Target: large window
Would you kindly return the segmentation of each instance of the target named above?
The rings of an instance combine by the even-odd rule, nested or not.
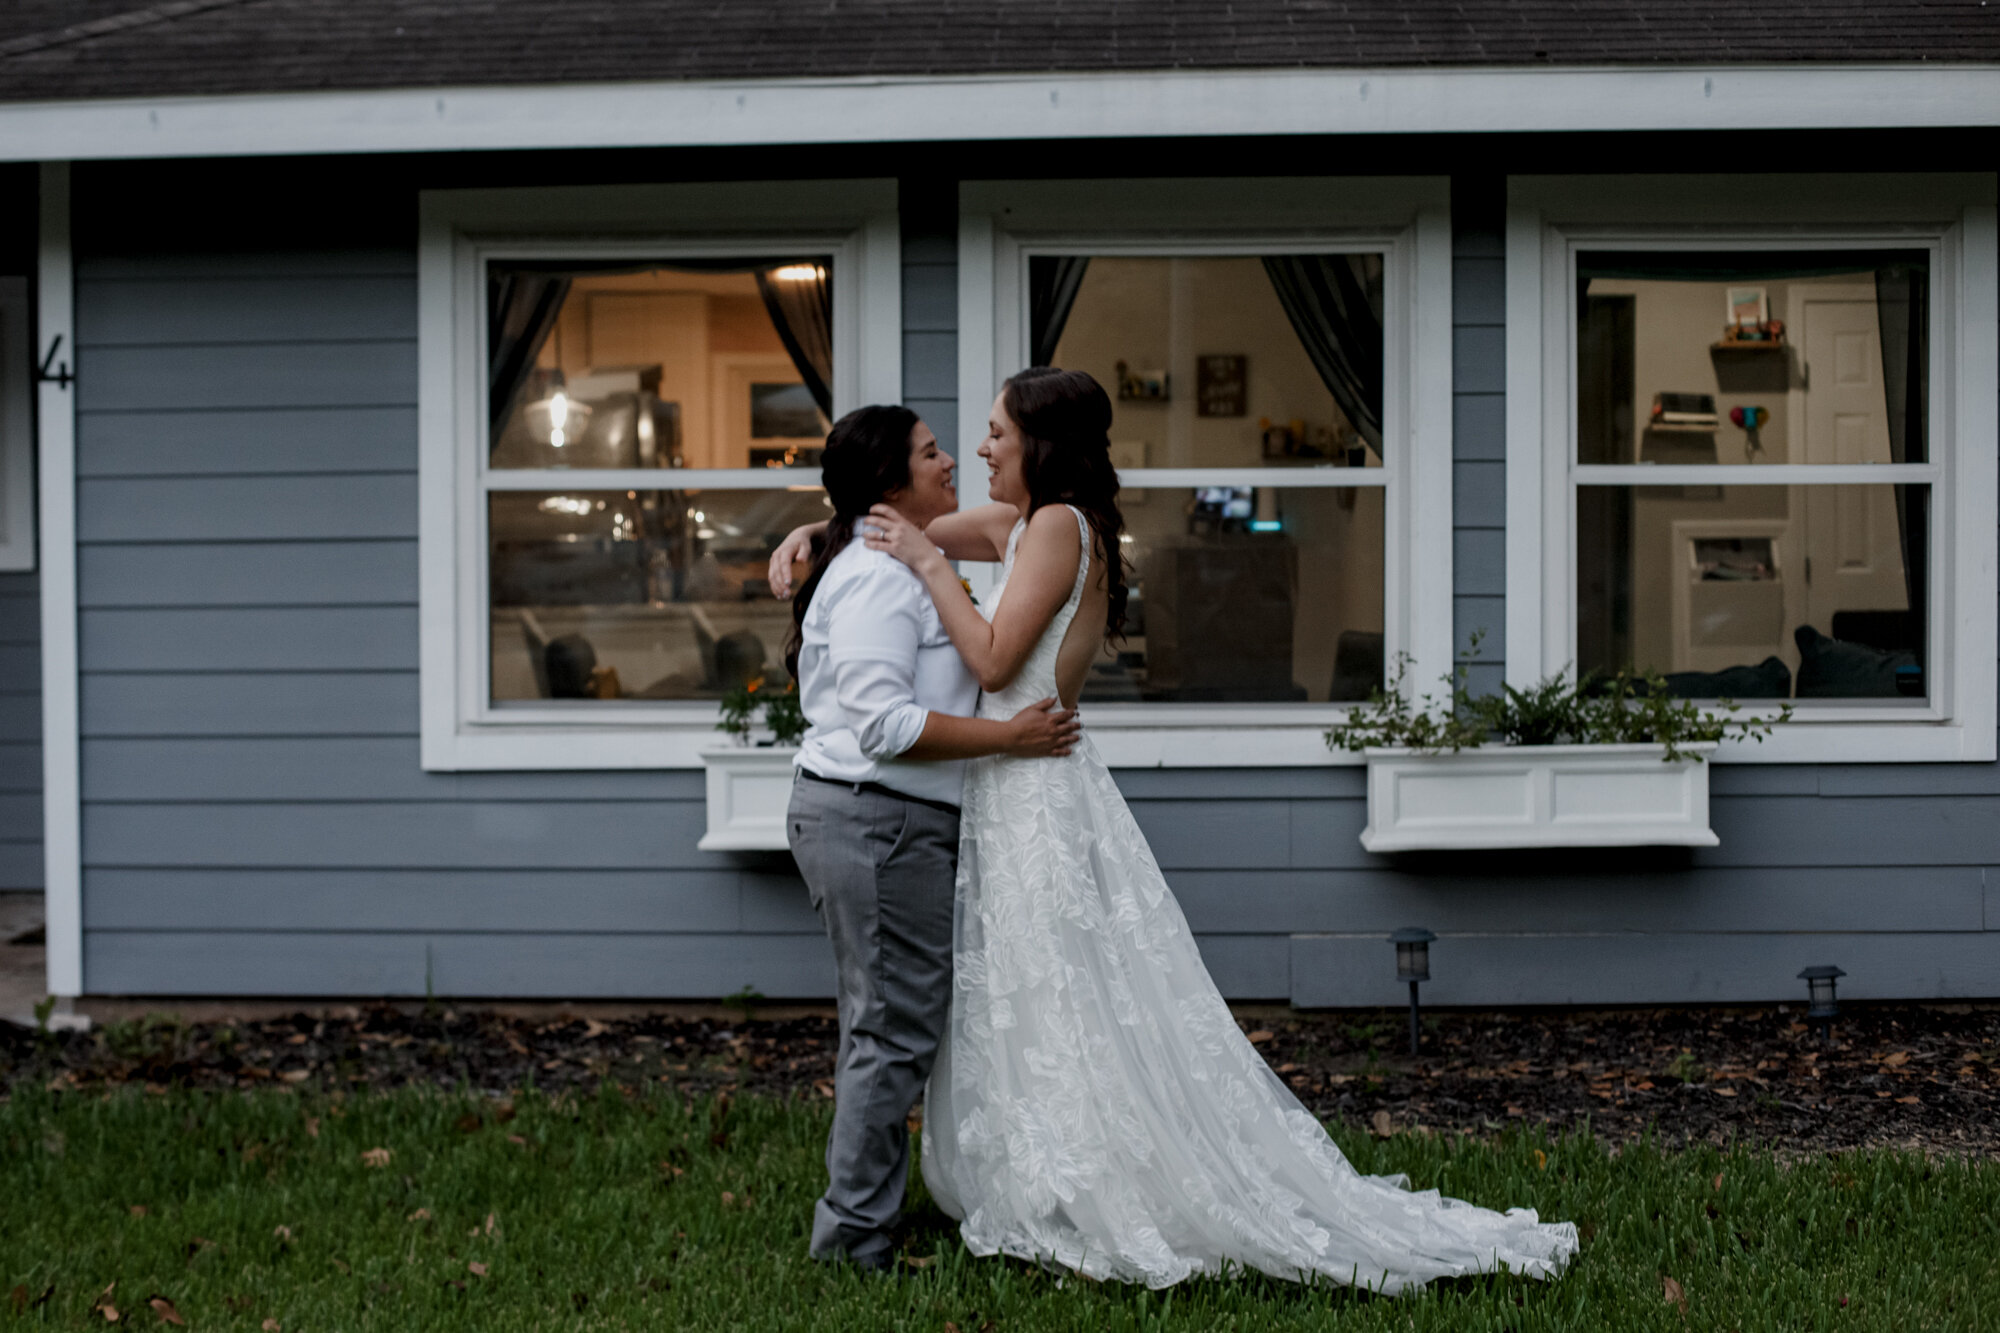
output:
[[[1365,699],[1383,678],[1383,255],[1365,250],[1240,256],[1030,254],[1030,291],[1049,294],[1032,308],[1030,334],[1041,362],[1091,373],[1114,397],[1113,448],[1121,479],[1132,602],[1125,640],[1107,644],[1083,697],[1092,702],[1323,702]],[[1178,473],[1206,472],[1193,487]]]
[[[1124,638],[1107,644],[1082,695],[1099,745],[1113,763],[1325,763],[1324,727],[1344,706],[1366,698],[1399,652],[1441,672],[1449,652],[1449,237],[1443,189],[1430,182],[1196,181],[1060,187],[1021,183],[966,185],[962,195],[961,441],[976,446],[998,381],[1027,364],[1089,371],[1110,393],[1132,603]],[[991,305],[977,284],[964,275],[991,273]]]
[[[1979,263],[1950,215],[1930,229],[1895,224],[1894,212],[1870,226],[1820,225],[1668,227],[1543,220],[1539,237],[1520,227],[1509,258],[1542,265],[1540,327],[1541,385],[1517,367],[1509,390],[1538,396],[1544,415],[1538,439],[1518,433],[1510,445],[1517,500],[1542,480],[1540,534],[1516,530],[1509,551],[1528,567],[1510,570],[1510,599],[1540,600],[1541,641],[1510,633],[1510,677],[1557,669],[1657,671],[1677,696],[1797,707],[1801,722],[1783,730],[1761,757],[1990,757],[1993,751],[1990,551],[1967,563],[1957,540],[1993,534],[1991,253]],[[1516,198],[1591,211],[1592,203],[1575,192],[1528,184]],[[1891,200],[1879,181],[1853,180],[1835,210]],[[1985,370],[1965,384],[1967,340],[1989,349]],[[1598,209],[1642,185],[1609,181]],[[1983,301],[1989,313],[1982,330],[1956,317]],[[1811,187],[1790,201],[1793,214],[1812,208]],[[1975,606],[1987,630],[1959,619]],[[1534,522],[1517,504],[1509,524]]]
[[[782,688],[789,607],[769,597],[763,575],[770,553],[790,528],[826,514],[817,455],[831,419],[859,402],[899,396],[898,283],[893,187],[869,182],[427,195],[424,278],[424,752],[429,767],[668,767],[691,764],[715,738],[716,699],[749,681]]]
[[[610,702],[711,698],[752,681],[784,683],[781,646],[791,622],[789,607],[770,598],[763,573],[771,552],[792,526],[824,516],[816,465],[831,413],[833,292],[840,277],[830,256],[645,258],[572,267],[546,261],[487,260],[485,364],[488,368],[487,510],[490,697],[497,704],[581,701],[590,709]],[[784,470],[783,489],[749,489],[721,472]],[[644,479],[628,489],[605,489],[590,477],[613,470]]]

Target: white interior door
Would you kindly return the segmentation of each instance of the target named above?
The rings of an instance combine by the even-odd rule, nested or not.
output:
[[[1808,299],[1804,304],[1805,377],[1803,463],[1884,464],[1892,462],[1877,309],[1874,300]],[[1806,623],[1830,635],[1832,613],[1843,610],[1903,610],[1909,608],[1904,564],[1891,487],[1820,487],[1807,488],[1803,540]]]

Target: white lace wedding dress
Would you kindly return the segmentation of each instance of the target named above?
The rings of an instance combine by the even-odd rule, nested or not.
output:
[[[1392,1292],[1439,1277],[1505,1268],[1542,1278],[1560,1272],[1578,1246],[1572,1223],[1542,1224],[1531,1209],[1496,1212],[1407,1187],[1406,1179],[1361,1176],[1244,1037],[1204,968],[1186,921],[1088,734],[1066,759],[981,759],[970,764],[964,790],[955,945],[955,990],[948,1033],[928,1087],[922,1139],[924,1181],[976,1255],[1002,1253],[1158,1289],[1197,1274],[1252,1268],[1287,1279],[1320,1278]],[[1086,553],[1071,594],[1010,686],[981,700],[979,715],[1002,719],[1056,692],[1056,655],[1081,599],[1088,567],[1089,532],[1078,515]],[[989,607],[999,605],[1024,525],[1015,526]]]

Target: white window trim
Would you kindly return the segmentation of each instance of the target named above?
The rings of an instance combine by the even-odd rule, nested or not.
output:
[[[494,474],[482,488],[484,457],[483,264],[488,256],[622,254],[712,254],[804,250],[834,255],[834,412],[901,397],[901,275],[896,183],[888,180],[836,180],[423,192],[419,211],[419,519],[422,766],[428,770],[529,769],[533,770],[700,768],[700,751],[717,743],[718,706],[711,702],[628,704],[595,716],[557,709],[494,709],[487,694],[484,499],[486,489],[657,488],[667,474],[654,470],[563,471],[558,481],[539,470]],[[674,471],[675,485],[749,489],[799,481],[766,468]]]
[[[23,277],[0,278],[0,349],[6,353],[0,360],[0,572],[33,571],[38,563],[35,524],[36,497],[34,490],[35,415],[34,410],[35,344],[30,331],[29,281]],[[57,353],[57,361],[75,364],[74,350],[66,339]]]
[[[80,704],[76,515],[76,383],[51,378],[36,385],[36,431],[39,460],[39,504],[41,636],[46,963],[47,990],[53,996],[70,1000],[84,993],[81,862]],[[36,344],[45,350],[61,338],[54,366],[75,368],[75,306],[69,162],[44,162],[39,169],[39,228],[36,285]]]
[[[1717,755],[1719,762],[1987,762],[1996,758],[1996,531],[2000,529],[2000,416],[1992,370],[2000,350],[2000,256],[1996,255],[1995,176],[1969,174],[1520,177],[1510,178],[1507,229],[1507,545],[1506,679],[1522,687],[1573,662],[1575,653],[1573,484],[1595,469],[1574,469],[1572,263],[1577,247],[1686,245],[1696,242],[1778,246],[1921,247],[1933,252],[1930,462],[1909,465],[1728,467],[1648,469],[1658,483],[1802,483],[1814,480],[1915,480],[1932,482],[1931,661],[1947,668],[1922,711],[1807,701],[1763,744],[1728,743]]]
[[[1026,364],[1024,264],[1031,252],[1068,248],[1097,253],[1266,253],[1287,248],[1378,249],[1385,254],[1385,303],[1392,335],[1385,349],[1384,468],[1282,475],[1283,485],[1385,486],[1385,646],[1389,659],[1407,651],[1416,679],[1433,679],[1449,670],[1452,629],[1452,291],[1449,181],[1441,178],[1277,178],[963,182],[960,193],[959,284],[959,462],[966,467],[985,433],[988,409],[1001,381]],[[1100,753],[1112,767],[1314,766],[1362,762],[1359,756],[1329,750],[1323,733],[1351,704],[1092,704],[1088,721]],[[1148,469],[1146,485],[1232,484],[1233,470]],[[1253,468],[1248,485],[1280,479]],[[981,502],[973,491],[961,491],[962,504]]]

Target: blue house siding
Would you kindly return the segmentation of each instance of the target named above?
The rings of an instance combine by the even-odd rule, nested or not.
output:
[[[40,608],[38,576],[33,572],[0,574],[0,890],[39,890],[44,886],[40,669]]]
[[[703,854],[700,773],[425,773],[418,767],[414,198],[387,190],[347,243],[321,233],[279,250],[268,228],[254,245],[146,249],[147,222],[114,214],[118,166],[79,170],[96,229],[78,256],[79,476],[85,981],[91,993],[713,997],[750,985],[772,997],[825,998],[833,989],[827,947],[787,858]],[[1379,859],[1358,846],[1366,808],[1359,769],[1125,771],[1117,775],[1228,995],[1323,1006],[1398,1002],[1384,933],[1417,922],[1440,932],[1428,997],[1439,1004],[1755,1000],[1791,994],[1803,963],[1836,961],[1850,973],[1843,995],[2000,995],[2000,766],[1882,766],[1717,767],[1713,776],[1720,847],[1706,851]],[[1483,680],[1504,661],[1502,261],[1498,179],[1459,178],[1454,245],[1457,629],[1488,628]],[[956,183],[904,179],[904,394],[950,444],[956,432]],[[0,744],[3,800],[39,787],[34,731],[6,730]],[[33,644],[32,581],[0,600],[1,653]]]

